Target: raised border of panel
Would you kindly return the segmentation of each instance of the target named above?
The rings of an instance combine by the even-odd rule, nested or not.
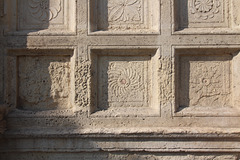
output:
[[[14,113],[14,116],[24,116],[30,116],[30,117],[34,116],[38,117],[38,115],[44,117],[46,114],[43,113],[50,113],[50,115],[54,115],[57,116],[59,112],[59,116],[71,113],[74,108],[73,92],[70,91],[74,89],[72,86],[73,80],[73,72],[70,72],[70,84],[68,100],[69,106],[65,108],[59,109],[56,107],[55,109],[47,110],[46,109],[40,110],[22,110],[19,105],[18,98],[19,100],[19,87],[18,64],[19,66],[18,57],[21,56],[29,56],[33,57],[42,56],[67,56],[69,57],[70,69],[74,71],[74,52],[75,52],[73,48],[66,49],[66,48],[62,49],[58,48],[37,49],[21,49],[17,48],[19,49],[7,49],[6,62],[5,62],[7,67],[6,67],[5,71],[7,74],[5,81],[6,87],[5,96],[5,100],[7,104],[10,104],[13,109]],[[7,82],[6,79],[10,79]]]
[[[223,17],[225,22],[220,25],[217,23],[215,23],[215,26],[210,24],[211,23],[202,23],[198,22],[191,27],[183,26],[181,26],[181,19],[180,21],[181,10],[180,8],[182,4],[180,4],[182,1],[181,2],[176,0],[171,0],[171,4],[172,8],[171,10],[172,26],[172,34],[217,34],[236,34],[240,33],[238,28],[233,26],[232,23],[233,23],[232,20],[233,19],[232,14],[234,14],[234,12],[232,13],[231,11],[233,7],[230,3],[232,3],[232,2],[227,0],[223,0],[224,2],[224,6],[225,10],[223,12]],[[199,24],[203,26],[199,27],[196,25]],[[187,5],[189,4],[184,4]]]
[[[8,0],[10,1],[6,1],[7,18],[9,19],[8,24],[5,29],[4,32],[5,35],[26,35],[31,36],[46,35],[59,36],[64,35],[62,36],[69,35],[76,35],[76,1],[72,0],[67,1],[65,0],[63,1],[68,3],[63,6],[64,17],[63,20],[64,20],[64,24],[59,25],[59,28],[55,27],[50,24],[49,27],[46,26],[42,28],[38,29],[21,29],[19,21],[20,21],[19,12],[19,0]]]
[[[158,86],[158,78],[157,69],[159,64],[158,60],[160,57],[160,48],[155,46],[130,46],[126,47],[116,46],[90,46],[88,50],[90,56],[91,62],[91,77],[90,94],[91,100],[90,98],[89,116],[94,117],[132,117],[138,116],[149,117],[160,117],[160,107]],[[116,56],[125,57],[132,56],[130,57],[150,56],[150,61],[151,71],[149,76],[151,77],[150,83],[150,103],[148,107],[112,107],[104,109],[98,107],[99,103],[99,99],[98,86],[99,82],[98,73],[99,69],[98,64],[98,59],[102,56]],[[116,111],[113,109],[116,108]]]
[[[152,35],[156,35],[160,34],[160,30],[161,24],[160,25],[161,19],[161,0],[156,0],[155,4],[154,2],[148,1],[143,0],[142,3],[146,3],[148,4],[147,8],[149,9],[147,11],[146,8],[142,8],[143,14],[142,16],[144,21],[143,23],[148,27],[144,29],[131,29],[126,31],[122,30],[108,30],[108,28],[98,30],[99,23],[98,20],[99,18],[96,16],[103,15],[98,13],[100,7],[100,9],[104,8],[102,6],[98,6],[99,0],[88,0],[88,35],[148,35],[148,34]],[[108,25],[108,16],[107,17],[106,15],[105,20]],[[106,2],[106,5],[108,5],[108,2]],[[146,22],[145,18],[146,19],[148,20]],[[105,11],[106,13],[105,9],[103,12]],[[118,26],[121,27],[121,25]],[[103,20],[104,22],[104,17]]]
[[[172,51],[174,58],[174,72],[175,72],[173,80],[174,80],[173,87],[175,97],[175,101],[173,105],[172,106],[173,116],[180,117],[239,117],[240,115],[240,110],[239,105],[237,102],[239,84],[239,73],[236,71],[238,67],[239,57],[240,48],[236,46],[228,47],[230,46],[223,46],[219,47],[213,46],[200,46],[202,47],[196,46],[197,47],[191,46],[174,46],[172,47]],[[230,83],[230,88],[231,92],[230,101],[231,105],[222,107],[216,107],[206,106],[201,108],[196,108],[192,106],[188,106],[183,108],[180,108],[180,94],[183,94],[179,89],[181,81],[180,82],[180,77],[182,73],[180,73],[181,66],[180,65],[180,57],[183,56],[197,56],[200,54],[206,56],[213,56],[217,57],[220,56],[226,56],[228,55],[232,57],[231,64],[229,67],[231,74],[230,76],[232,83]]]

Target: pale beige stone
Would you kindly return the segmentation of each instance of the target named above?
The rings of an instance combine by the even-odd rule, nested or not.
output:
[[[18,106],[23,109],[32,110],[38,110],[60,108],[68,108],[69,104],[70,80],[70,66],[69,62],[70,58],[66,57],[41,56],[37,57],[32,56],[18,56],[18,74],[19,80],[18,78],[19,88],[19,102]]]
[[[240,42],[240,21],[239,0],[0,0],[0,159],[7,160],[16,159],[27,160],[42,159],[47,160],[60,159],[125,159],[130,160],[139,159],[206,160],[239,159],[240,147],[240,99]]]
[[[112,34],[121,33],[125,33],[138,32],[143,34],[148,33],[152,33],[157,32],[158,34],[160,23],[160,4],[158,0],[146,1],[148,0],[136,0],[132,1],[116,0],[89,0],[89,33],[93,32],[106,33]]]

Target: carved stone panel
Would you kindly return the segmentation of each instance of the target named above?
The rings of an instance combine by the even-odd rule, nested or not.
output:
[[[155,93],[158,93],[157,86],[157,71],[159,52],[154,49],[126,49],[92,49],[91,51],[92,71],[93,77],[91,81],[91,93],[92,97],[91,104],[91,112],[98,116],[101,115],[113,116],[120,115],[126,116],[129,115],[142,115],[146,116],[153,115],[159,116],[160,112],[159,109],[159,100]],[[156,82],[154,86],[152,82]]]
[[[177,31],[178,30],[186,28],[214,28],[218,27],[220,28],[224,27],[228,27],[229,21],[228,16],[229,18],[228,5],[228,0],[187,0],[179,1],[175,0],[175,4],[176,22],[175,22],[178,27]]]
[[[29,110],[46,110],[59,108],[63,109],[68,108],[69,104],[69,99],[68,101],[69,96],[70,80],[70,70],[69,57],[59,56],[60,57],[52,56],[18,56],[18,82],[19,86],[18,107]]]
[[[197,107],[218,107],[231,106],[231,80],[232,82],[231,73],[231,61],[230,61],[232,57],[227,55],[208,56],[200,55],[196,56],[191,55],[187,56],[182,56],[180,59],[181,74],[180,77],[180,89],[182,93],[180,97],[180,106],[185,107],[191,106],[192,107],[196,106]]]
[[[239,99],[239,90],[238,86],[240,82],[239,78],[239,74],[237,70],[239,67],[239,51],[233,48],[231,49],[208,49],[204,48],[198,49],[189,48],[187,49],[176,49],[175,52],[175,91],[176,89],[175,96],[176,101],[175,104],[175,108],[176,116],[202,116],[206,117],[211,116],[240,116]]]
[[[18,0],[13,0],[12,3],[8,2],[8,15],[11,19],[7,31],[11,33],[17,31],[23,34],[29,34],[29,32],[38,32],[42,33],[42,32],[50,34],[64,34],[65,32],[70,33],[74,33],[76,25],[74,15],[75,17],[75,4],[74,0],[22,0],[16,1]],[[30,33],[33,34],[35,33]]]
[[[107,56],[103,56],[99,58],[99,72],[98,77],[99,81],[98,84],[99,100],[98,98],[100,108],[117,107],[149,107],[149,100],[150,78],[148,70],[150,66],[149,65],[150,57],[146,56],[129,57]]]
[[[155,0],[151,1],[143,0],[127,0],[129,1],[121,0],[89,0],[90,4],[90,32],[103,31],[114,31],[115,34],[116,31],[125,33],[132,32],[136,33],[136,32],[140,33],[144,31],[149,33],[154,32],[159,32],[160,14],[160,6],[159,1]]]
[[[24,0],[19,3],[19,8],[18,12],[19,16],[19,30],[34,29],[41,29],[48,28],[49,25],[64,25],[64,18],[65,14],[64,16],[64,0],[53,0],[55,1],[47,0]]]

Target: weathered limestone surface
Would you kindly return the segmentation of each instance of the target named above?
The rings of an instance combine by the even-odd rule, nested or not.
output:
[[[148,159],[152,160],[163,159],[183,160],[202,159],[218,160],[227,159],[239,159],[240,146],[240,21],[239,0],[0,0],[0,160],[28,160],[99,159]]]

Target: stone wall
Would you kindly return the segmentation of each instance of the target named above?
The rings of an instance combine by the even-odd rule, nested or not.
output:
[[[209,159],[213,160],[232,159],[239,159],[240,147],[240,112],[239,105],[240,73],[239,69],[240,35],[240,15],[238,7],[239,0],[61,0],[0,0],[0,105],[7,106],[7,129],[4,133],[0,132],[0,159],[14,160],[45,159],[148,159]],[[0,117],[0,125],[4,124]]]

